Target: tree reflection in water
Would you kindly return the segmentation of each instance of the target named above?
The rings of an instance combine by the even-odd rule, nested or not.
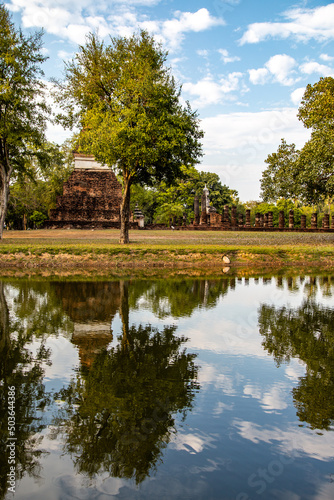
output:
[[[292,390],[293,397],[298,417],[302,422],[306,422],[313,429],[319,429],[330,430],[334,422],[334,310],[317,304],[314,299],[315,294],[312,285],[308,286],[308,297],[299,308],[294,309],[286,306],[280,308],[263,304],[259,311],[259,321],[260,333],[264,336],[263,347],[274,356],[277,365],[288,362],[293,358],[298,358],[306,364],[306,375],[300,378],[298,386]]]
[[[44,452],[39,448],[42,437],[37,436],[46,426],[43,417],[42,411],[51,400],[50,395],[45,390],[43,383],[44,370],[42,365],[49,360],[50,352],[46,349],[43,340],[34,354],[31,349],[32,332],[23,327],[20,317],[14,319],[10,317],[4,290],[4,284],[0,280],[0,415],[0,439],[2,452],[0,456],[0,498],[4,497],[9,486],[7,474],[11,471],[7,445],[14,443],[10,438],[8,426],[8,395],[9,387],[15,387],[15,402],[14,406],[15,420],[15,476],[17,481],[27,474],[35,478],[39,477],[41,469],[39,459]]]
[[[58,432],[65,432],[66,450],[72,457],[78,472],[92,476],[98,473],[107,472],[114,477],[133,478],[139,483],[154,470],[175,429],[175,415],[180,412],[185,419],[186,414],[192,407],[195,393],[200,389],[196,379],[198,368],[194,362],[196,355],[187,353],[183,346],[187,339],[176,335],[174,326],[166,326],[160,330],[149,325],[129,326],[128,282],[120,282],[120,314],[123,325],[123,332],[116,347],[103,349],[96,357],[90,369],[81,370],[69,386],[55,396],[65,402],[63,409],[58,418]]]

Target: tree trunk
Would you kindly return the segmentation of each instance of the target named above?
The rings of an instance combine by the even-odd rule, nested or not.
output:
[[[128,281],[120,280],[120,308],[119,310],[122,323],[123,336],[122,337],[122,346],[124,352],[129,345],[129,310],[128,287]]]
[[[0,372],[2,377],[6,377],[6,369],[7,357],[9,350],[10,343],[9,320],[9,313],[7,304],[4,292],[4,285],[2,281],[0,281],[0,354],[2,366]]]
[[[6,173],[5,169],[4,169],[3,165],[0,165],[0,239],[2,239],[4,224],[7,209],[9,194],[9,185],[10,173]]]
[[[130,195],[131,177],[124,177],[124,190],[120,210],[121,227],[120,234],[120,244],[129,244],[129,229],[130,207]]]

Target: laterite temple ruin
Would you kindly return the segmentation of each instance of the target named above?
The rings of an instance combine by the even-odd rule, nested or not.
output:
[[[119,227],[120,221],[120,207],[122,196],[122,188],[113,171],[109,168],[98,163],[94,157],[76,153],[74,156],[75,167],[68,180],[63,186],[63,195],[57,198],[57,204],[56,208],[50,211],[50,218],[48,222],[48,227],[73,227],[77,228],[92,227]]]

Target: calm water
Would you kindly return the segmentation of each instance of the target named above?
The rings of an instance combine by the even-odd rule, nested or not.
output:
[[[96,499],[223,500],[328,500],[334,497],[334,276],[283,277],[238,279],[228,277],[213,279],[90,281],[0,279],[1,427],[1,491],[4,498],[44,500]]]

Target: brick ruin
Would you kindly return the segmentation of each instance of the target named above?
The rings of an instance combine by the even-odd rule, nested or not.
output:
[[[122,188],[113,171],[109,168],[95,161],[94,157],[80,154],[74,154],[75,167],[68,180],[63,186],[63,195],[57,198],[57,204],[56,208],[50,211],[50,218],[48,222],[48,227],[119,227],[120,223],[120,207],[122,195]]]
[[[174,218],[170,220],[170,225],[178,229],[213,230],[238,230],[261,231],[323,231],[334,232],[334,214],[324,214],[322,221],[322,227],[318,228],[318,213],[312,213],[310,227],[306,227],[306,215],[301,215],[300,227],[296,227],[294,211],[289,211],[287,225],[285,222],[284,210],[279,212],[279,220],[278,227],[274,227],[273,222],[273,212],[270,211],[264,214],[258,213],[255,214],[255,221],[253,225],[251,223],[251,209],[246,209],[245,214],[237,212],[237,207],[233,206],[225,205],[222,214],[218,214],[216,209],[211,206],[209,198],[209,191],[205,185],[201,198],[201,204],[197,195],[194,197],[194,219],[189,226],[185,223],[185,216],[178,219]]]
[[[57,198],[57,207],[50,211],[50,218],[46,225],[53,228],[62,227],[85,228],[120,228],[120,207],[122,196],[122,188],[115,175],[111,169],[96,162],[93,156],[74,154],[75,167],[67,182],[63,186],[63,195]],[[255,213],[255,225],[251,225],[250,209],[238,214],[236,206],[225,205],[222,214],[217,213],[216,209],[210,204],[209,191],[205,185],[201,198],[201,204],[197,195],[194,199],[194,219],[189,226],[184,215],[178,219],[174,217],[170,221],[170,225],[179,229],[214,230],[307,231],[334,231],[334,215],[324,214],[321,228],[318,228],[318,216],[316,212],[312,214],[310,227],[306,227],[306,215],[301,215],[300,229],[295,227],[294,214],[290,209],[287,226],[286,224],[283,210],[279,214],[279,222],[278,227],[273,227],[273,213],[269,211],[265,214]],[[130,218],[130,228],[144,228],[144,217],[137,206],[135,211]],[[149,228],[162,229],[167,227],[160,224],[149,225]]]

